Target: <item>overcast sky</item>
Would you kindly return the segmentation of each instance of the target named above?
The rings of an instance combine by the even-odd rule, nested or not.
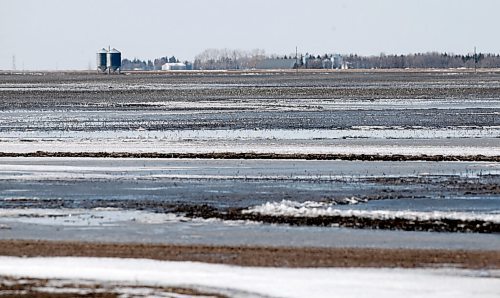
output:
[[[14,54],[17,68],[34,69],[87,69],[95,66],[95,54],[98,49],[110,45],[122,51],[122,57],[147,59],[174,55],[182,60],[191,60],[206,48],[225,48],[249,50],[257,48],[263,49],[269,54],[288,54],[294,52],[296,45],[302,53],[356,53],[366,55],[414,53],[432,51],[463,53],[472,52],[475,45],[482,52],[500,53],[500,0],[331,0],[176,0],[113,0],[0,0],[0,69],[11,69]]]

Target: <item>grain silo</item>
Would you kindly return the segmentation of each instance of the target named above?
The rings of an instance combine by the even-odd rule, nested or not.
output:
[[[115,72],[121,68],[121,52],[113,48],[107,52],[107,64],[108,72]]]
[[[98,71],[103,72],[105,72],[107,68],[107,52],[104,48],[97,52],[97,67]]]

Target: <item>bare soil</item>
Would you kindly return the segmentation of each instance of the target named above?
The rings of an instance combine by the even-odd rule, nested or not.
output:
[[[139,295],[135,292],[134,297],[146,297],[150,296],[172,297],[168,294],[175,295],[180,295],[190,297],[195,297],[200,296],[204,297],[223,298],[227,296],[216,293],[209,293],[187,288],[173,287],[158,287],[105,283],[91,282],[87,281],[81,284],[77,281],[67,280],[55,280],[11,277],[7,276],[0,276],[0,297],[11,297],[50,298],[81,297],[106,298],[125,297],[120,293],[125,289],[142,290],[145,295]],[[50,289],[57,290],[57,292],[51,291],[47,291]]]
[[[0,255],[8,256],[31,257],[42,256],[46,257],[65,256],[90,257],[144,258],[160,260],[179,261],[191,261],[246,266],[279,267],[369,267],[410,268],[451,266],[460,268],[481,269],[500,269],[500,250],[492,251],[444,250],[410,249],[351,248],[298,248],[276,247],[226,246],[180,245],[132,243],[128,244],[48,241],[13,240],[1,240],[0,245]]]

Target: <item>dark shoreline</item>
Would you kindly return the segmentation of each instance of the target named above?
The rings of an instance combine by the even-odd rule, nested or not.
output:
[[[369,154],[316,154],[310,153],[298,154],[258,153],[251,152],[241,153],[230,152],[206,153],[163,153],[153,152],[145,153],[123,152],[59,152],[38,151],[34,152],[27,152],[23,153],[13,152],[0,152],[0,157],[57,157],[80,158],[137,158],[186,159],[261,159],[290,160],[294,159],[301,160],[335,160],[358,161],[457,161],[494,162],[500,162],[500,156],[470,155],[403,155],[397,154],[391,155]]]
[[[309,217],[305,216],[293,216],[269,215],[254,213],[244,213],[243,210],[231,210],[228,212],[220,212],[213,210],[208,206],[195,206],[193,211],[186,212],[186,217],[196,218],[200,217],[206,219],[215,218],[223,220],[245,220],[270,224],[285,224],[293,226],[310,226],[325,227],[334,226],[346,228],[365,229],[395,230],[408,231],[431,232],[478,233],[491,233],[500,234],[500,224],[492,222],[480,220],[433,219],[424,220],[400,218],[386,219],[373,218],[353,216],[342,216],[338,215]]]

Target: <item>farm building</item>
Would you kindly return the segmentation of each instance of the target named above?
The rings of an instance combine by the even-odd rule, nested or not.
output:
[[[166,63],[162,65],[161,69],[164,70],[187,70],[187,65],[184,63]]]

